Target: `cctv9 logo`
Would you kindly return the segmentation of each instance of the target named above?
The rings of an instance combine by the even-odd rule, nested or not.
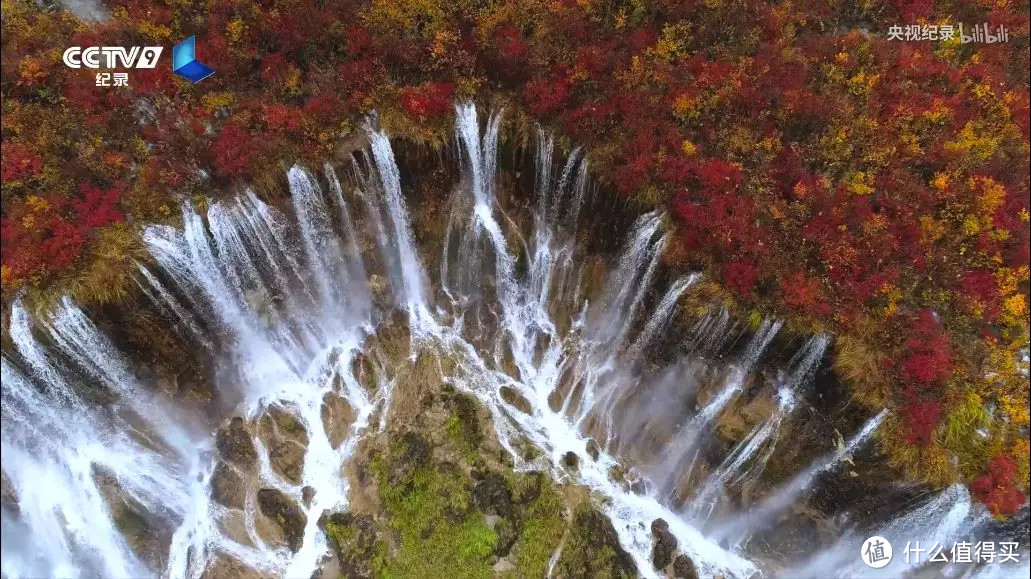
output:
[[[63,61],[66,66],[77,69],[83,67],[96,69],[101,68],[154,68],[159,60],[163,47],[131,47],[127,49],[123,47],[88,47],[84,49],[80,47],[70,47],[63,52]]]

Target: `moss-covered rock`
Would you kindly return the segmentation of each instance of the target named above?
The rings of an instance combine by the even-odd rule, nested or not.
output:
[[[676,537],[669,530],[669,526],[667,522],[661,518],[653,521],[651,525],[651,530],[653,538],[652,558],[652,562],[656,569],[660,570],[664,569],[673,562],[678,544]]]
[[[497,533],[487,524],[483,513],[475,509],[471,479],[452,463],[433,464],[430,459],[432,450],[424,438],[408,433],[392,443],[387,455],[379,458],[374,468],[379,492],[395,548],[377,564],[379,573],[389,576],[408,576],[431,577],[439,576],[490,577],[495,560],[494,553],[498,538]]]
[[[374,565],[380,549],[384,546],[380,543],[379,531],[372,517],[368,515],[347,513],[335,513],[322,516],[318,524],[326,535],[338,561],[340,575],[350,578],[368,578],[374,576]]]
[[[218,429],[216,437],[216,447],[221,457],[225,460],[246,469],[252,469],[257,464],[257,452],[243,418],[235,417]]]
[[[555,569],[556,577],[608,577],[612,578],[635,577],[637,573],[637,568],[631,556],[620,546],[616,532],[610,520],[587,502],[577,507],[564,547]]]
[[[529,401],[514,389],[507,386],[502,386],[500,389],[500,396],[505,402],[514,407],[521,412],[525,414],[531,414],[533,410],[532,406]]]
[[[283,532],[288,546],[293,552],[297,552],[302,544],[307,517],[301,508],[286,494],[276,489],[266,488],[258,491],[257,498],[260,511],[279,526]]]
[[[546,577],[553,556],[561,542],[567,526],[564,516],[565,504],[550,479],[540,472],[532,472],[524,475],[517,481],[516,496],[521,508],[520,536],[514,548],[517,575],[524,577]]]
[[[674,560],[671,570],[672,575],[674,579],[698,579],[699,576],[692,559],[683,554],[677,556]]]

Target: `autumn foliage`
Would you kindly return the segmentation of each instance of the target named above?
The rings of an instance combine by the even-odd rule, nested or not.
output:
[[[971,490],[995,515],[1013,515],[1027,500],[1023,492],[1018,489],[1017,466],[1011,458],[1006,456],[1000,456],[993,459],[989,464],[986,472],[975,479],[971,484]]]
[[[457,98],[505,104],[514,118],[526,114],[587,148],[598,180],[639,203],[667,208],[681,242],[671,266],[704,270],[725,286],[727,301],[789,319],[802,329],[832,332],[854,344],[837,362],[856,376],[855,396],[872,410],[892,408],[883,443],[896,464],[935,483],[955,479],[986,481],[980,495],[1000,513],[1014,495],[991,489],[1027,486],[1026,468],[1009,477],[996,474],[1001,456],[1012,456],[1028,437],[1027,376],[1029,239],[1028,3],[1008,0],[831,2],[826,0],[751,2],[740,0],[625,2],[610,0],[506,2],[411,0],[221,0],[199,3],[162,0],[108,0],[109,21],[90,24],[22,0],[3,0],[2,81],[3,284],[5,299],[22,286],[56,284],[74,274],[100,233],[130,217],[135,224],[170,218],[179,199],[257,180],[295,158],[315,164],[330,158],[373,109],[396,133],[437,144],[449,138],[447,118]],[[195,33],[201,56],[217,73],[196,86],[179,79],[165,66],[132,72],[128,89],[95,88],[91,71],[64,68],[59,55],[65,46],[171,44]],[[997,44],[887,40],[890,25],[961,23],[1008,27],[1011,41]]]

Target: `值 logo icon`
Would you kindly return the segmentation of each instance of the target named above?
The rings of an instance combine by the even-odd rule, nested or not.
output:
[[[173,47],[173,61],[172,65],[172,71],[195,84],[200,81],[215,73],[212,69],[201,63],[195,58],[195,36],[190,36],[178,44]]]

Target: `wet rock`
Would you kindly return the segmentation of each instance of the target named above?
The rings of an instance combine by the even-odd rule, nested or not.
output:
[[[657,570],[664,570],[674,559],[678,544],[676,537],[670,532],[668,523],[664,520],[660,518],[653,521],[651,525],[651,530],[654,542],[652,552],[652,561]]]
[[[411,353],[411,334],[406,313],[394,310],[390,317],[378,326],[375,332],[366,340],[363,351],[379,360],[388,368],[394,368],[403,366]]]
[[[306,515],[291,498],[279,490],[267,488],[258,491],[258,504],[262,513],[276,523],[283,530],[286,541],[291,551],[296,552],[300,549],[303,540],[304,530],[307,520]]]
[[[254,520],[254,526],[259,538],[264,544],[273,549],[287,549],[288,545],[284,531],[281,526],[270,518],[260,513],[255,513]]]
[[[93,479],[107,506],[112,521],[119,532],[125,539],[130,549],[151,568],[164,568],[167,563],[168,549],[174,530],[170,522],[151,512],[130,494],[124,491],[116,477],[110,471],[94,466]]]
[[[275,423],[278,433],[285,437],[293,439],[303,446],[307,446],[308,442],[308,433],[303,423],[292,414],[279,406],[273,405],[267,408],[268,415],[272,418]]]
[[[18,499],[17,492],[12,483],[5,472],[0,471],[0,501],[4,507],[8,508],[13,515],[17,516],[20,511],[18,505]]]
[[[388,308],[390,304],[389,285],[388,280],[383,276],[376,274],[371,274],[368,284],[374,304],[384,309]]]
[[[225,554],[219,554],[207,567],[201,577],[201,579],[262,579],[266,576],[255,570],[245,565],[237,559]]]
[[[312,501],[315,496],[316,492],[315,488],[311,486],[306,486],[302,488],[302,500],[306,507],[310,507]]]
[[[175,398],[180,393],[180,387],[178,381],[177,376],[165,373],[158,373],[154,381],[157,389],[163,392],[171,398]]]
[[[535,460],[541,457],[542,455],[539,449],[529,440],[524,436],[520,436],[514,440],[513,445],[520,458],[527,462]]]
[[[353,376],[366,392],[371,393],[377,391],[379,386],[375,367],[371,359],[363,353],[357,353],[353,359],[351,370]]]
[[[575,452],[569,451],[562,456],[561,462],[562,466],[571,471],[577,471],[579,467],[579,456]]]
[[[305,455],[305,448],[296,441],[279,439],[271,442],[269,446],[269,457],[272,468],[285,479],[294,484],[301,484]]]
[[[514,389],[507,386],[502,386],[500,389],[500,395],[503,400],[510,405],[513,406],[524,414],[532,414],[533,408],[529,401]]]
[[[219,428],[216,438],[216,447],[222,459],[248,470],[254,467],[257,461],[257,453],[249,432],[243,419],[235,416],[229,423]]]
[[[241,545],[253,547],[254,543],[249,536],[247,528],[247,516],[243,511],[237,510],[229,510],[218,521],[219,528],[225,537]]]
[[[327,393],[323,399],[321,414],[323,425],[332,448],[337,449],[346,438],[356,417],[353,407],[342,397],[334,393]]]
[[[220,461],[213,472],[210,483],[212,500],[224,506],[242,510],[245,504],[247,491],[245,479],[238,471],[228,464]]]
[[[615,529],[609,519],[587,503],[583,503],[576,509],[566,542],[556,566],[556,575],[563,577],[603,577],[622,578],[636,577],[637,569],[633,559],[620,545]]]
[[[738,441],[744,438],[756,425],[769,418],[776,409],[775,391],[767,388],[762,390],[759,394],[746,403],[738,405],[733,405],[720,414],[716,424],[719,434],[729,440]]]
[[[511,517],[513,513],[513,504],[511,495],[504,477],[496,473],[489,473],[475,485],[473,495],[477,507],[486,513],[495,515],[505,518]]]
[[[318,524],[326,535],[338,559],[341,577],[356,578],[368,578],[373,576],[373,563],[375,559],[379,535],[372,517],[364,514],[340,513],[322,516]]]
[[[598,443],[593,439],[588,439],[586,446],[586,451],[588,455],[593,459],[591,460],[597,461],[600,454],[600,449]]]
[[[672,570],[672,575],[674,579],[698,579],[699,576],[692,559],[685,555],[681,554],[676,557],[673,563]]]
[[[647,484],[645,480],[641,478],[635,478],[630,482],[629,489],[630,491],[636,494],[641,495],[647,494],[648,489]]]

